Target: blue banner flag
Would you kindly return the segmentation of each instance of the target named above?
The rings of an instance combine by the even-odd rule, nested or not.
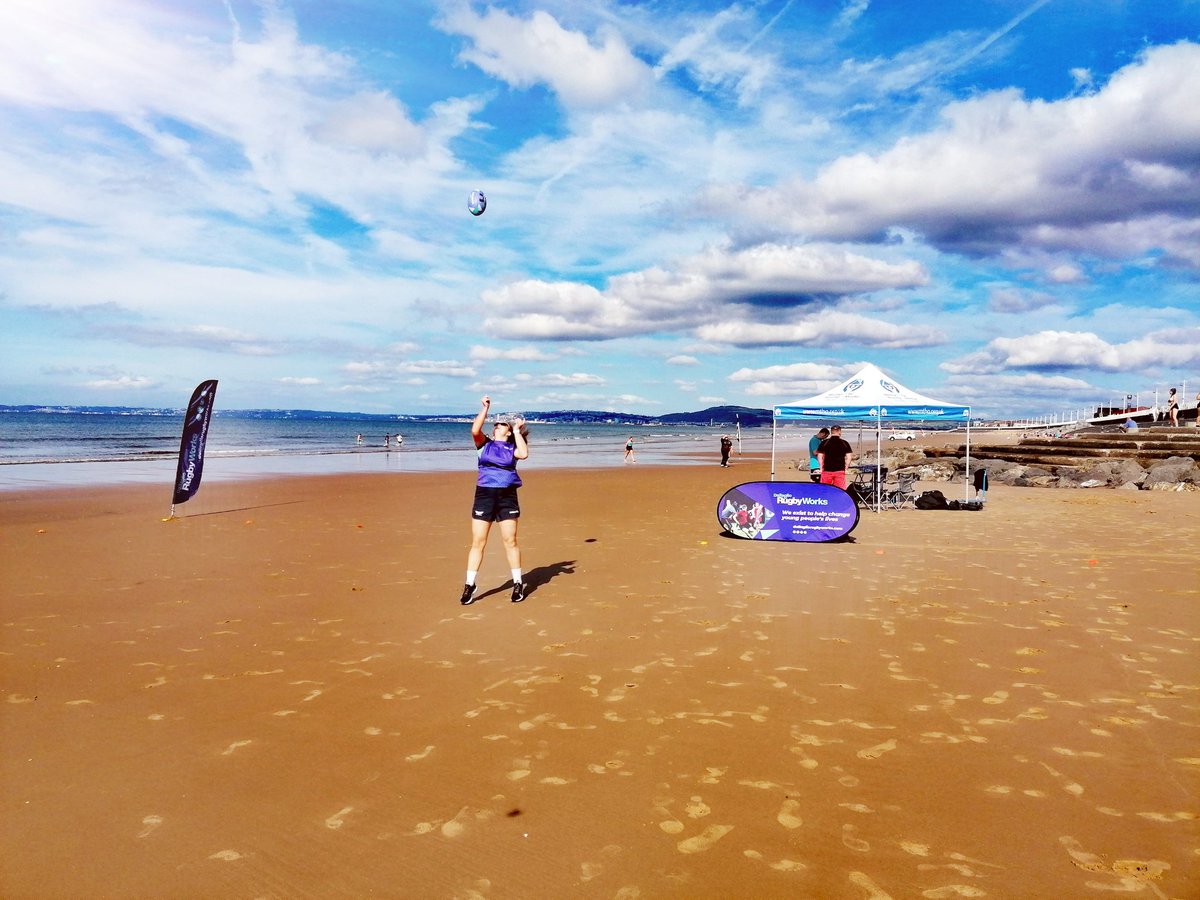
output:
[[[217,380],[208,380],[201,383],[193,393],[185,415],[172,505],[185,502],[198,491],[201,482],[206,438],[214,404]]]
[[[730,489],[720,498],[717,509],[718,520],[726,532],[745,539],[801,542],[824,542],[847,536],[859,522],[859,511],[852,495],[835,486],[809,482],[749,482]]]

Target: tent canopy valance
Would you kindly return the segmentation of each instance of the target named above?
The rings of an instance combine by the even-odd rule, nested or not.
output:
[[[970,421],[970,407],[936,400],[920,394],[891,379],[875,366],[868,364],[851,378],[815,396],[774,407],[773,418],[780,420],[815,419],[835,421],[874,421],[878,420],[923,421],[939,420],[956,421]]]

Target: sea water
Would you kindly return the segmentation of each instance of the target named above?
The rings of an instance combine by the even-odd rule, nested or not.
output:
[[[205,481],[269,475],[471,470],[475,465],[469,421],[364,420],[351,417],[247,418],[216,413],[210,422],[203,474]],[[0,413],[0,489],[66,485],[173,481],[183,422],[182,413],[13,411]],[[531,454],[522,471],[544,467],[596,467],[625,464],[624,443],[632,435],[638,462],[682,464],[710,462],[703,454],[707,450],[715,457],[721,429],[680,426],[667,427],[620,424],[546,424],[531,422]]]

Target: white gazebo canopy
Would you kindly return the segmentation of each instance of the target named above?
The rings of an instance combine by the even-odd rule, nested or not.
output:
[[[815,396],[774,407],[773,414],[771,478],[775,478],[775,430],[777,422],[803,420],[840,424],[847,421],[875,424],[877,443],[877,480],[880,466],[882,426],[884,422],[963,421],[967,422],[966,441],[966,483],[970,484],[970,407],[933,399],[912,390],[886,375],[874,365],[867,364],[851,378]]]

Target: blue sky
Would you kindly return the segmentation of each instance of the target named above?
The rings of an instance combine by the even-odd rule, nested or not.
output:
[[[974,0],[968,3],[875,0],[747,2],[564,0],[486,4],[435,0],[3,0],[0,20],[0,403],[181,406],[200,379],[219,378],[221,406],[407,413],[471,411],[485,392],[503,409],[593,408],[655,414],[727,403],[763,407],[819,393],[871,361],[915,390],[995,416],[1048,413],[1187,382],[1189,398],[1200,388],[1200,0]],[[472,189],[485,190],[490,206],[478,219],[465,208]]]

